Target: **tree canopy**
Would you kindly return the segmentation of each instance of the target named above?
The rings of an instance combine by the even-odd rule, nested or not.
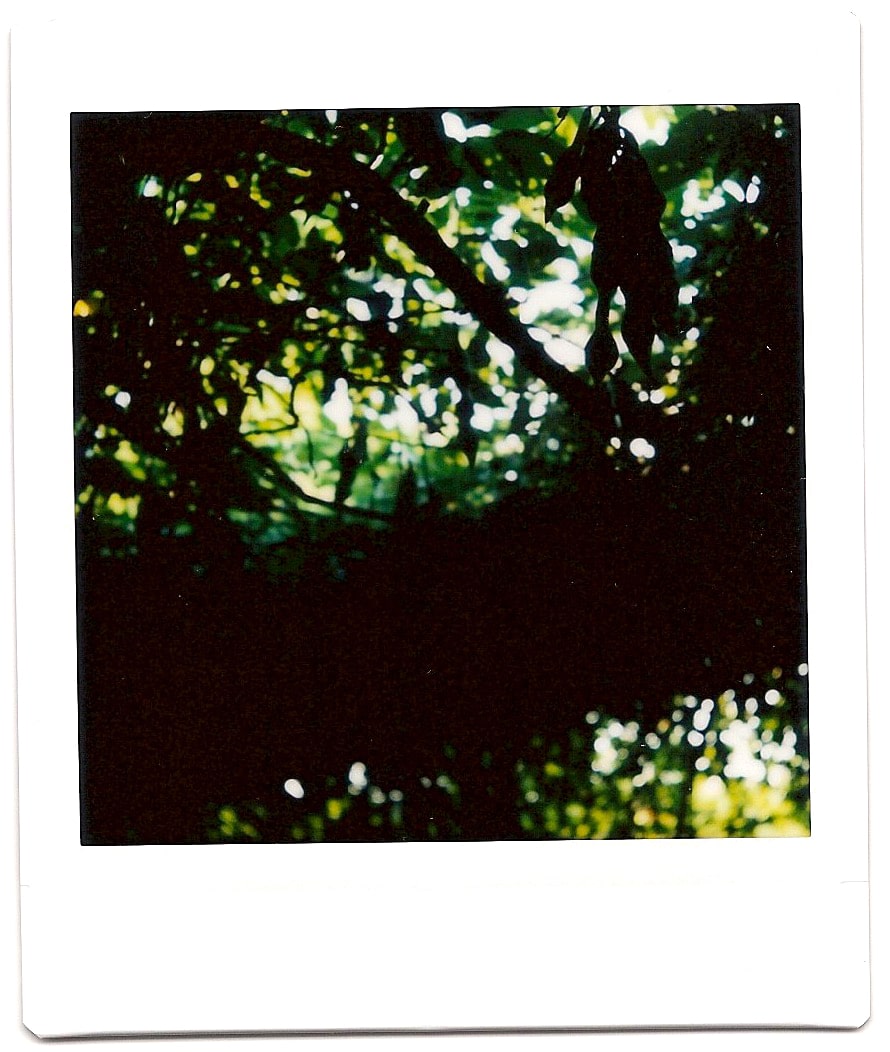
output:
[[[682,835],[806,831],[804,505],[799,133],[796,106],[667,106],[80,114],[72,116],[76,511],[78,527],[83,838],[87,843],[190,841],[208,838],[323,839]]]

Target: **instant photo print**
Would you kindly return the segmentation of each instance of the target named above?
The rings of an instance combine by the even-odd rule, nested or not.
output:
[[[868,1017],[863,556],[861,518],[857,23],[843,11],[814,7],[805,43],[792,34],[791,6],[773,5],[769,34],[754,17],[735,19],[733,58],[706,45],[724,19],[686,25],[665,44],[664,12],[641,19],[568,4],[564,13],[597,56],[517,75],[517,55],[537,49],[534,27],[488,11],[405,30],[394,52],[395,11],[357,12],[337,63],[317,43],[329,30],[320,11],[282,14],[282,33],[185,17],[172,33],[133,21],[24,27],[13,35],[14,348],[24,1024],[39,1036],[700,1026],[858,1026]],[[781,960],[781,973],[740,993],[734,974]],[[682,992],[662,980],[705,952],[709,963]],[[830,84],[816,68],[824,44],[835,58]]]

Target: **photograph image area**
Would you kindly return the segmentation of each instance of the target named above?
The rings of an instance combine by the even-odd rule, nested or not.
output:
[[[71,114],[73,405],[81,842],[85,845],[773,837],[809,836],[800,121],[798,105],[578,105],[557,107],[78,113]]]

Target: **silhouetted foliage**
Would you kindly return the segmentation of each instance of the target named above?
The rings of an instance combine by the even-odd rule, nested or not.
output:
[[[616,108],[76,115],[72,118],[76,490],[78,530],[83,842],[193,842],[214,839],[454,839],[750,833],[781,812],[738,809],[723,825],[683,815],[705,778],[721,775],[735,724],[759,728],[762,782],[780,739],[796,758],[798,781],[768,783],[805,813],[805,631],[798,121],[796,107],[671,107]],[[602,795],[611,778],[630,818],[612,817]],[[589,763],[595,747],[618,758],[605,768]]]

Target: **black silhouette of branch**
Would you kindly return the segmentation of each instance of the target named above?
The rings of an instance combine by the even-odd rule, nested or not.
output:
[[[231,171],[241,161],[263,155],[275,158],[282,166],[301,169],[329,190],[348,191],[355,200],[398,234],[399,238],[424,262],[490,333],[512,349],[523,366],[547,384],[593,426],[603,429],[609,427],[609,408],[601,393],[581,377],[557,364],[510,310],[503,288],[480,281],[470,267],[441,238],[435,228],[377,172],[355,160],[347,150],[298,135],[275,125],[269,113],[242,112],[211,114],[147,114],[137,122],[130,115],[98,122],[80,136],[91,163],[130,171],[134,179],[151,173],[177,179],[198,171]]]

